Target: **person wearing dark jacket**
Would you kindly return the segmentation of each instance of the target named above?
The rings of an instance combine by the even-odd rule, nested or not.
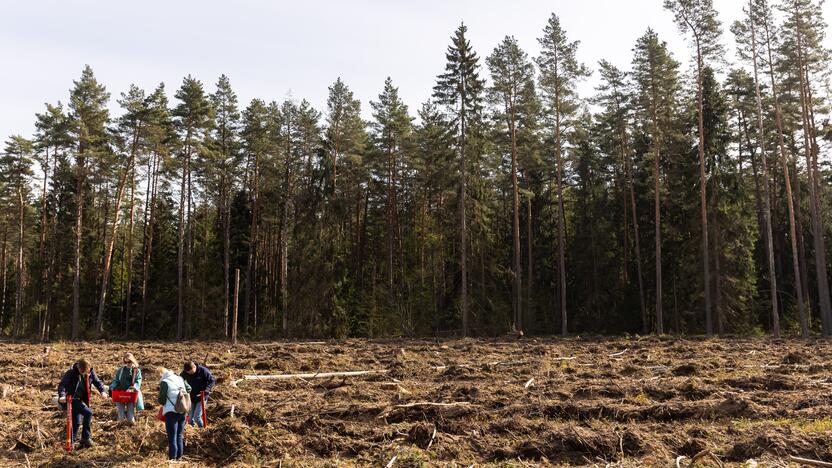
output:
[[[90,406],[91,391],[93,386],[102,397],[107,398],[108,394],[106,388],[97,376],[90,362],[85,359],[79,359],[63,376],[58,386],[58,396],[62,409],[66,409],[67,396],[71,396],[72,432],[72,443],[76,443],[78,428],[82,425],[82,437],[80,443],[80,447],[87,448],[92,446],[91,431],[90,426],[93,412]]]
[[[202,365],[198,365],[193,361],[186,361],[181,376],[191,387],[190,391],[192,404],[191,410],[189,416],[189,421],[191,425],[196,424],[199,428],[203,428],[205,422],[202,417],[203,407],[207,402],[208,397],[216,383],[216,379],[206,367]]]

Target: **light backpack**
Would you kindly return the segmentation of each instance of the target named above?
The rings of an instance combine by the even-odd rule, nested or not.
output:
[[[177,413],[184,414],[188,413],[191,409],[192,405],[190,395],[184,388],[180,387],[179,391],[174,408]]]
[[[186,391],[184,387],[180,387],[174,404],[168,397],[168,401],[172,403],[174,408],[174,412],[181,414],[186,414],[190,412],[192,406],[190,394]],[[168,385],[170,385],[174,382],[168,381]]]

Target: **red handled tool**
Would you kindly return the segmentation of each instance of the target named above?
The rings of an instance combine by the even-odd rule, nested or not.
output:
[[[66,396],[66,412],[67,416],[66,425],[66,440],[65,449],[70,452],[72,451],[72,396]]]
[[[205,395],[205,391],[202,391],[201,394],[202,409],[203,427],[207,428],[206,404]]]

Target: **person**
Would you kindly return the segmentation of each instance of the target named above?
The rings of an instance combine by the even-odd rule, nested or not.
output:
[[[184,433],[186,418],[186,414],[177,412],[175,406],[180,390],[191,391],[190,385],[174,372],[162,367],[157,370],[161,376],[159,387],[159,391],[158,402],[162,407],[161,411],[164,416],[166,429],[169,445],[169,460],[180,460],[184,454]]]
[[[181,375],[184,379],[191,387],[191,395],[192,407],[188,417],[191,425],[196,424],[199,428],[203,428],[205,423],[203,419],[203,407],[207,402],[208,397],[216,383],[216,379],[211,373],[208,368],[202,365],[198,365],[192,360],[184,362],[184,368]]]
[[[110,393],[114,390],[133,392],[138,392],[136,403],[124,403],[116,402],[119,422],[126,419],[130,424],[135,424],[135,411],[144,409],[143,395],[140,390],[142,379],[142,374],[137,361],[133,354],[128,352],[123,355],[123,366],[117,369],[113,380],[109,387]]]
[[[80,443],[80,448],[88,448],[93,445],[91,434],[91,423],[93,412],[90,406],[91,386],[95,388],[102,397],[107,398],[107,390],[96,374],[90,362],[83,357],[75,363],[63,376],[58,386],[59,403],[62,409],[66,410],[67,396],[71,396],[72,435],[71,440],[74,445],[77,440],[78,427],[82,425],[82,435]]]

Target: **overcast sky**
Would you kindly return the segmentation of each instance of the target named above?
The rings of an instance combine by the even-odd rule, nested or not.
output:
[[[34,113],[42,111],[45,102],[67,101],[70,88],[85,64],[91,65],[99,81],[112,93],[113,102],[132,83],[151,91],[160,81],[166,83],[170,98],[188,73],[203,81],[210,93],[220,73],[228,75],[243,107],[250,99],[281,100],[288,96],[309,99],[318,110],[324,110],[328,86],[340,75],[362,101],[362,109],[368,117],[368,101],[377,97],[385,78],[390,75],[413,114],[430,95],[437,74],[443,70],[449,37],[462,20],[468,25],[471,43],[481,57],[487,56],[505,35],[514,35],[531,56],[538,54],[537,40],[552,11],[558,14],[570,38],[581,41],[578,57],[593,69],[602,57],[622,67],[628,67],[634,42],[650,25],[669,43],[677,58],[686,62],[690,52],[660,0],[397,0],[197,1],[145,0],[138,2],[110,1],[27,0],[4,3],[0,28],[0,139],[19,132],[28,137],[34,130]],[[723,40],[730,51],[734,41],[727,27],[742,15],[742,0],[714,0],[724,28]],[[832,16],[832,2],[824,6],[827,22]],[[594,77],[581,88],[588,94],[594,83]]]

